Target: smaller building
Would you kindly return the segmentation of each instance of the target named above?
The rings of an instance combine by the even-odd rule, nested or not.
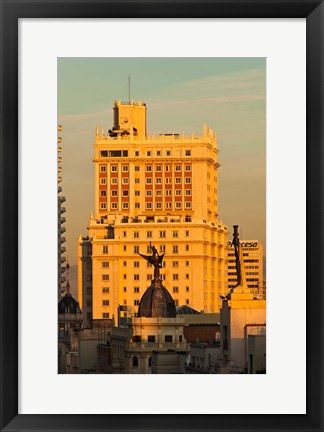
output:
[[[190,346],[189,358],[187,363],[185,367],[186,373],[191,374],[215,374],[219,363],[219,359],[221,358],[220,341],[215,341],[210,343],[192,343]]]
[[[152,355],[151,366],[151,374],[185,374],[185,366],[187,359],[188,355],[186,351],[177,351],[170,350],[166,351],[153,351]]]

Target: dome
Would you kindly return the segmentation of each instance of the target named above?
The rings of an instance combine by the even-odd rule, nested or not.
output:
[[[71,294],[67,294],[59,301],[58,306],[58,314],[81,314],[81,310],[79,304],[73,297]]]
[[[138,312],[138,317],[155,317],[172,318],[176,317],[176,312],[175,303],[172,297],[166,288],[162,284],[160,280],[153,280],[149,288],[145,292],[142,297],[140,301]]]

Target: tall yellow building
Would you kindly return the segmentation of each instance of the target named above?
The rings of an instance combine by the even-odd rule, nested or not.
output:
[[[136,102],[114,102],[114,123],[111,131],[100,133],[97,125],[94,144],[95,184],[95,213],[90,216],[88,237],[79,237],[78,250],[78,297],[86,320],[116,317],[118,306],[122,306],[122,316],[136,315],[140,298],[150,283],[152,271],[137,253],[150,254],[150,241],[160,253],[165,253],[164,267],[161,271],[163,282],[178,305],[188,304],[195,309],[207,312],[218,312],[221,304],[219,296],[225,294],[225,265],[227,237],[227,228],[218,219],[218,151],[215,133],[204,124],[202,136],[173,134],[148,135],[146,123],[146,105],[140,101]]]

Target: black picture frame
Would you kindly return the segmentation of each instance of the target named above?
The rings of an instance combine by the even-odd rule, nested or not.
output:
[[[1,26],[1,116],[0,120],[1,134],[0,157],[1,170],[0,209],[0,236],[0,294],[1,344],[0,425],[1,431],[68,431],[72,430],[93,431],[183,431],[187,430],[232,431],[254,430],[263,431],[324,431],[323,400],[324,366],[323,349],[324,342],[323,331],[323,243],[324,239],[323,222],[323,180],[324,153],[323,145],[324,123],[323,109],[324,11],[323,2],[318,0],[252,0],[201,0],[173,0],[104,0],[100,1],[78,0],[44,0],[40,1],[24,0],[0,0]],[[18,18],[106,18],[306,18],[307,50],[307,156],[306,164],[307,174],[307,326],[307,413],[303,415],[92,415],[24,415],[18,413],[18,268],[18,174]],[[285,246],[289,252],[289,227],[286,226]],[[289,331],[295,331],[293,327],[290,322]],[[294,322],[297,332],[299,324]]]

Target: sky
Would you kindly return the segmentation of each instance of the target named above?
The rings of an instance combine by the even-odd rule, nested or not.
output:
[[[240,225],[241,240],[260,240],[266,253],[266,58],[191,58],[58,58],[58,124],[62,124],[62,184],[63,194],[66,198],[66,245],[69,263],[77,265],[77,242],[79,234],[86,236],[89,214],[94,208],[94,165],[92,161],[96,126],[106,131],[112,127],[112,107],[114,100],[129,101],[128,75],[130,78],[130,96],[136,103],[139,99],[147,104],[147,134],[178,133],[202,135],[203,123],[213,129],[217,135],[220,167],[218,171],[219,192],[218,207],[219,219],[229,228],[229,240],[232,240],[233,224]]]

